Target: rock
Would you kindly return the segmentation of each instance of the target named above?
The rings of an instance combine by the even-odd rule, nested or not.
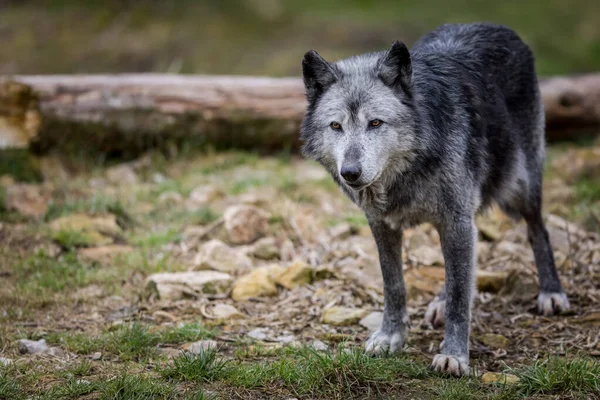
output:
[[[499,383],[505,385],[512,385],[518,383],[520,379],[516,375],[504,373],[490,372],[485,372],[481,377],[481,382],[489,384],[495,383]]]
[[[192,190],[192,192],[190,193],[188,205],[195,208],[204,207],[208,206],[212,202],[224,196],[223,191],[217,187],[212,185],[202,185]]]
[[[117,185],[132,185],[138,183],[138,178],[133,168],[130,164],[121,164],[105,169],[105,175],[106,179],[111,183]]]
[[[7,358],[3,357],[0,357],[0,366],[6,367],[12,365],[14,363],[12,359]]]
[[[216,304],[212,309],[212,317],[218,319],[225,319],[229,320],[238,319],[242,319],[246,318],[246,315],[240,312],[238,309],[231,305],[225,304]]]
[[[41,339],[37,341],[30,340],[26,339],[18,340],[18,346],[20,354],[35,354],[42,353],[48,350],[49,348],[46,343],[45,339]]]
[[[280,250],[278,246],[275,238],[271,237],[264,237],[266,238],[259,239],[254,245],[251,251],[252,255],[258,259],[269,260],[280,258]]]
[[[50,347],[41,354],[48,355],[55,357],[59,357],[61,358],[66,356],[66,353],[61,348],[55,347]]]
[[[92,360],[96,361],[101,359],[102,357],[102,353],[100,352],[94,352],[91,357]]]
[[[494,348],[507,349],[510,344],[510,340],[506,337],[502,335],[498,334],[490,333],[484,333],[486,334],[479,335],[478,338],[484,345]]]
[[[478,291],[485,292],[497,293],[505,286],[508,279],[510,275],[510,273],[506,271],[495,271],[477,270],[476,275],[477,283],[477,287]]]
[[[367,314],[366,310],[359,309],[355,309],[344,307],[331,307],[323,312],[321,318],[321,322],[327,324],[337,326],[342,326],[355,324],[357,322]]]
[[[269,214],[265,211],[254,206],[246,205],[238,205],[227,208],[224,214],[224,223],[230,242],[234,244],[247,244],[255,241],[266,234],[268,230],[268,222]]]
[[[175,191],[168,191],[161,193],[161,194],[158,198],[158,203],[161,204],[167,204],[165,205],[174,204],[178,204],[182,202],[183,198],[181,194]]]
[[[228,292],[233,282],[231,275],[222,272],[212,271],[191,271],[189,272],[161,273],[150,275],[146,280],[145,287],[148,295],[157,295],[160,299],[171,300],[180,299],[186,297],[199,297],[205,294],[223,294]]]
[[[345,240],[349,237],[358,233],[359,230],[347,223],[343,223],[335,226],[331,228],[329,232],[332,239],[339,240]]]
[[[240,251],[229,246],[217,239],[212,239],[204,244],[195,258],[194,263],[196,270],[201,269],[210,269],[234,274],[238,274],[246,272],[252,268],[252,260]]]
[[[294,245],[291,240],[288,239],[283,242],[281,246],[280,253],[280,259],[285,262],[291,261],[296,258],[296,254]]]
[[[199,354],[211,349],[215,349],[218,347],[218,343],[213,340],[201,340],[196,342],[185,344],[182,346],[183,350],[193,354]]]
[[[247,333],[246,336],[247,336],[252,339],[259,340],[265,340],[267,337],[268,329],[266,328],[255,328]]]
[[[111,245],[107,246],[86,248],[79,250],[77,254],[82,261],[93,262],[101,264],[107,264],[111,262],[117,256],[130,253],[134,251],[134,247],[123,245]]]
[[[276,295],[278,293],[275,281],[276,276],[281,272],[282,268],[279,269],[279,272],[271,267],[261,267],[254,270],[248,274],[239,278],[235,283],[231,295],[232,299],[236,301],[241,301],[256,297]]]
[[[111,244],[115,238],[120,236],[122,232],[116,221],[116,216],[109,214],[103,216],[93,217],[83,214],[73,214],[53,220],[50,224],[50,228],[56,240],[64,234],[73,234],[77,235],[77,245],[99,246]]]
[[[416,262],[421,265],[428,266],[438,265],[442,266],[444,265],[444,261],[441,249],[436,246],[425,245],[420,247],[416,249],[411,252],[410,257]]]
[[[437,295],[442,288],[445,277],[445,272],[444,268],[436,267],[425,267],[414,268],[410,269],[405,272],[405,281],[407,288],[409,299],[415,299],[424,294],[431,296]]]
[[[277,342],[284,343],[290,343],[294,341],[295,340],[295,336],[293,335],[280,335],[282,336],[275,337],[273,340]]]
[[[338,263],[337,267],[340,268],[341,273],[348,278],[352,279],[355,283],[365,287],[379,289],[383,288],[383,280],[379,263],[374,258],[368,257],[361,257],[357,259],[349,258],[345,259],[342,263]]]
[[[312,279],[313,268],[304,263],[300,261],[298,261],[293,264],[285,269],[281,274],[277,276],[276,282],[285,288],[290,289],[310,283]]]
[[[317,339],[312,341],[307,345],[318,351],[327,351],[329,346],[320,340]]]
[[[8,210],[13,210],[24,216],[37,219],[42,218],[46,213],[48,209],[48,203],[51,197],[51,190],[40,185],[30,184],[15,184],[6,187],[4,197],[4,207]]]
[[[383,313],[381,312],[372,312],[366,316],[359,321],[359,324],[364,327],[372,331],[379,329],[381,327],[383,319]]]

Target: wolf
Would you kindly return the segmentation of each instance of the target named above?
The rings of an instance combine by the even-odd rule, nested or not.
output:
[[[330,174],[345,194],[365,213],[377,247],[384,284],[384,314],[382,326],[369,337],[365,345],[368,352],[375,354],[400,351],[406,339],[409,322],[401,257],[402,233],[404,229],[426,222],[431,223],[440,234],[446,276],[444,288],[428,307],[424,320],[434,327],[445,325],[444,339],[431,364],[432,369],[449,375],[460,376],[469,373],[469,337],[474,288],[477,230],[474,217],[495,203],[512,218],[525,219],[539,277],[538,311],[546,317],[567,310],[570,306],[559,279],[548,234],[542,216],[542,179],[545,149],[544,114],[532,52],[514,31],[506,27],[484,23],[444,25],[420,38],[409,51],[404,43],[397,41],[386,51],[360,55],[334,62],[325,61],[315,50],[307,51],[301,63],[308,107],[301,125],[302,154],[306,157],[318,161]]]

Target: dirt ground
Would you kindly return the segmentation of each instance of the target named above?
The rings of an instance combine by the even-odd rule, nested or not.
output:
[[[383,295],[376,249],[364,217],[341,193],[318,165],[287,155],[262,157],[253,153],[207,153],[170,156],[152,152],[127,163],[90,166],[83,162],[53,155],[39,160],[44,179],[36,183],[20,183],[5,174],[2,178],[3,211],[0,227],[0,358],[0,398],[119,398],[171,398],[162,392],[110,391],[97,385],[80,391],[81,382],[113,382],[125,369],[129,375],[154,374],[183,351],[194,353],[194,346],[216,347],[223,358],[250,364],[277,359],[278,350],[309,345],[321,350],[360,346],[381,318]],[[478,289],[472,323],[471,364],[478,373],[513,371],[542,362],[553,356],[582,358],[593,364],[600,353],[600,191],[597,146],[552,148],[545,186],[545,213],[559,272],[572,307],[569,313],[548,319],[536,313],[537,278],[524,224],[511,221],[495,209],[477,219],[480,227]],[[424,311],[443,283],[443,264],[437,232],[429,225],[406,231],[403,242],[404,273],[409,289],[410,333],[403,360],[424,367],[437,351],[444,332],[423,326]],[[182,395],[197,387],[219,398],[373,398],[371,383],[323,397],[314,391],[302,392],[285,383],[253,385],[204,378],[201,384],[178,380],[173,389]],[[401,393],[417,398],[503,398],[501,389],[488,389],[478,376],[468,391],[454,397],[426,385],[447,380],[422,380],[397,377],[385,394],[398,399]],[[569,388],[561,391],[555,388],[521,393],[532,398],[594,398],[599,392]],[[44,340],[46,345],[40,352],[18,343],[19,339]],[[75,385],[71,391],[57,388]]]

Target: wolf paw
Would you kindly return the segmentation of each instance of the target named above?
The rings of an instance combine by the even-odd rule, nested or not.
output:
[[[373,354],[395,353],[401,351],[405,340],[405,335],[399,332],[397,332],[390,334],[382,331],[382,330],[378,330],[373,332],[366,342],[365,347],[366,352]]]
[[[541,315],[548,316],[559,314],[566,311],[570,309],[570,305],[568,300],[565,294],[561,292],[557,293],[553,293],[541,292],[538,297],[538,311]]]
[[[430,366],[430,369],[441,373],[458,377],[469,374],[468,360],[464,357],[450,356],[452,355],[436,354]]]
[[[446,300],[442,300],[438,297],[430,302],[426,311],[424,318],[424,323],[429,327],[438,328],[444,326],[445,316]]]

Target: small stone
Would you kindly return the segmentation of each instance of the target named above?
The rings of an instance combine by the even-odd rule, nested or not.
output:
[[[355,324],[357,322],[367,314],[366,310],[359,309],[355,309],[344,307],[332,307],[324,311],[321,317],[321,322],[327,324],[337,326],[342,326]]]
[[[506,349],[510,344],[510,340],[506,337],[502,335],[498,334],[491,333],[487,333],[478,336],[478,339],[485,345],[489,347],[495,348]]]
[[[343,223],[335,226],[330,229],[330,235],[332,239],[341,240],[345,240],[351,236],[357,234],[358,230],[354,227],[347,223]]]
[[[259,340],[265,340],[267,337],[268,328],[255,328],[247,333],[246,336],[247,336],[252,339]]]
[[[490,372],[485,372],[481,377],[481,382],[489,384],[495,383],[499,383],[505,385],[512,385],[518,383],[520,379],[516,375],[504,373]]]
[[[311,347],[318,351],[327,351],[329,346],[320,340],[317,339],[310,342],[309,345]]]
[[[91,357],[92,360],[96,361],[101,359],[102,357],[102,353],[100,352],[94,352]]]
[[[242,319],[246,318],[246,315],[242,313],[235,307],[231,305],[225,304],[216,304],[212,309],[212,316],[217,319],[225,319],[229,320],[238,319]]]
[[[285,288],[290,289],[310,283],[312,279],[313,268],[302,262],[298,261],[292,265],[288,267],[277,277],[276,282]]]
[[[440,266],[444,265],[444,261],[441,249],[436,246],[425,245],[418,248],[412,251],[410,255],[418,264],[426,266],[440,265]]]
[[[281,336],[275,337],[274,340],[281,343],[290,343],[294,341],[295,340],[295,336],[293,335],[283,335]]]
[[[280,257],[281,261],[286,262],[287,262],[291,261],[296,258],[296,254],[294,245],[292,241],[288,239],[283,242],[281,246],[280,253]]]
[[[161,273],[150,275],[146,280],[145,287],[148,295],[156,294],[160,299],[171,300],[175,300],[187,297],[197,298],[205,294],[220,294],[227,293],[233,281],[231,275],[222,272],[212,271],[190,271],[188,272]]]
[[[45,215],[48,209],[48,205],[51,195],[51,191],[41,185],[29,184],[16,184],[5,187],[4,206],[7,210],[13,210],[24,216],[39,219]]]
[[[372,331],[379,329],[381,327],[383,320],[383,313],[381,312],[372,312],[358,322],[362,326]]]
[[[48,355],[55,357],[61,357],[59,358],[65,357],[66,353],[61,348],[55,347],[50,347],[45,351],[41,354]]]
[[[194,261],[195,269],[210,269],[234,274],[238,274],[246,272],[252,268],[252,260],[240,251],[230,247],[218,239],[212,239],[204,244],[200,250]]]
[[[185,344],[181,347],[186,351],[193,354],[199,354],[208,350],[212,349],[216,349],[218,346],[218,342],[211,340],[201,340],[196,342]]]
[[[254,245],[251,251],[253,256],[259,259],[267,260],[271,260],[276,259],[280,257],[280,250],[278,246],[275,238],[270,237],[266,237],[258,240]]]
[[[83,214],[74,214],[56,219],[51,222],[49,226],[54,236],[57,237],[64,233],[71,233],[78,234],[79,245],[99,246],[111,244],[115,238],[121,235],[122,231],[116,221],[116,216],[109,214],[103,216],[93,217]]]
[[[236,281],[233,287],[231,296],[234,301],[241,301],[263,296],[270,296],[275,295],[278,293],[274,278],[277,275],[273,269],[269,267],[261,267],[254,270],[248,274],[243,276]]]
[[[111,183],[117,185],[132,185],[138,183],[138,178],[132,166],[128,164],[121,164],[105,169],[105,175],[106,179]]]
[[[266,234],[268,230],[268,222],[269,214],[265,211],[254,206],[246,205],[238,205],[227,208],[224,214],[224,222],[225,228],[228,234],[229,240],[232,244],[247,244],[255,241]]]
[[[161,204],[178,204],[182,202],[183,198],[181,194],[175,191],[168,191],[161,193],[161,194],[158,198],[158,203]]]
[[[192,190],[189,197],[189,205],[193,207],[206,207],[212,202],[224,196],[224,194],[222,190],[215,186],[209,185],[202,185]]]
[[[12,365],[14,363],[12,359],[7,358],[3,357],[0,357],[0,366],[2,366],[6,367]]]
[[[476,274],[477,286],[478,290],[482,292],[486,292],[497,293],[505,286],[510,274],[508,271],[495,271],[477,270]]]
[[[26,339],[22,339],[17,342],[20,354],[33,354],[42,353],[49,349],[44,338],[37,341],[30,340]]]
[[[100,264],[107,264],[113,261],[115,257],[125,254],[133,252],[134,248],[130,246],[122,245],[110,245],[108,246],[94,247],[90,248],[86,248],[79,250],[77,254],[82,261],[93,262]]]

